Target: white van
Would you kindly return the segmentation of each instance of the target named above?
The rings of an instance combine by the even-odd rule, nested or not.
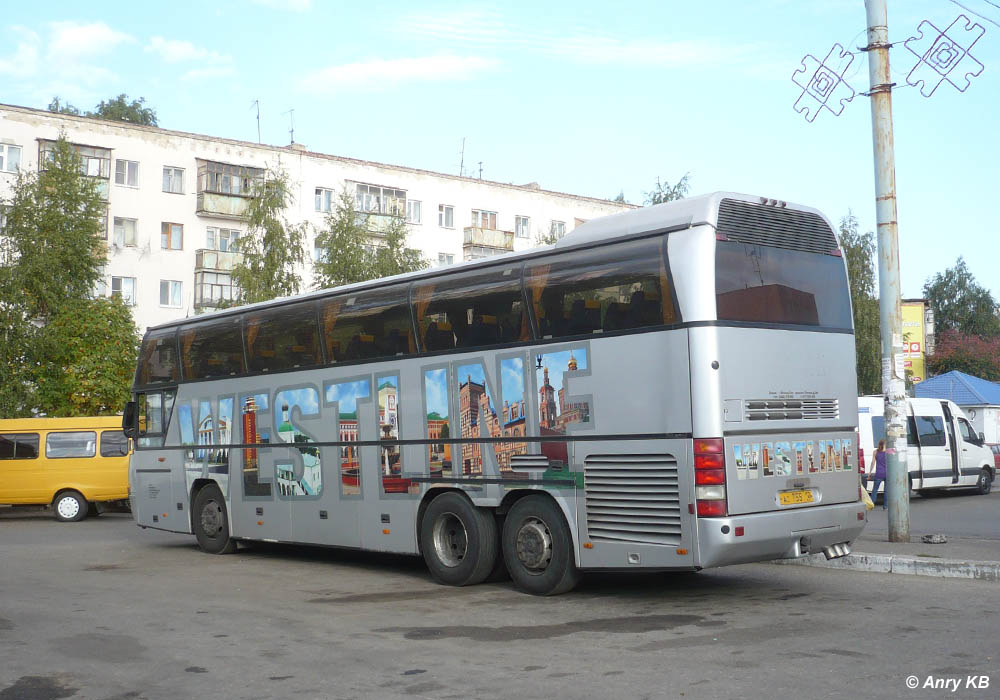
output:
[[[980,495],[990,492],[995,473],[993,456],[982,435],[975,433],[970,422],[961,409],[953,401],[927,398],[907,398],[907,463],[911,489],[918,491],[958,487],[975,487]],[[871,476],[874,472],[874,452],[879,441],[885,439],[883,396],[865,396],[859,398],[859,470],[869,475],[868,490],[872,487]],[[879,491],[884,494],[884,484]]]

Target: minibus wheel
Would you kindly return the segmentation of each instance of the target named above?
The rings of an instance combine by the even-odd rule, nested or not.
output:
[[[236,551],[236,541],[229,537],[228,514],[224,498],[219,488],[214,484],[209,484],[198,491],[194,499],[192,509],[193,529],[200,547],[205,553],[218,554],[228,554]]]
[[[528,593],[545,596],[561,594],[574,588],[579,581],[580,573],[576,566],[571,533],[563,515],[556,503],[548,496],[532,495],[518,500],[507,513],[503,529],[502,544],[503,556],[512,580],[520,589]]]
[[[990,493],[992,486],[992,480],[991,475],[988,469],[983,468],[980,473],[976,484],[977,492],[982,495]]]
[[[87,502],[81,494],[75,491],[69,490],[58,493],[53,501],[52,505],[56,519],[61,522],[74,522],[82,520],[87,515],[89,507]]]
[[[492,572],[497,558],[499,545],[495,518],[492,514],[476,507],[466,497],[455,492],[445,492],[435,498],[427,507],[420,525],[420,536],[421,550],[431,575],[440,583],[456,586],[472,585],[483,582]]]

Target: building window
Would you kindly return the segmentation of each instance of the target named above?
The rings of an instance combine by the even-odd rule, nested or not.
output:
[[[526,216],[515,216],[515,236],[519,238],[529,238],[530,218]]]
[[[449,205],[443,205],[439,205],[439,221],[438,226],[446,228],[454,228],[454,207]]]
[[[552,220],[550,226],[550,233],[557,238],[561,238],[565,235],[566,231],[566,227],[565,222],[561,221]]]
[[[137,246],[137,219],[114,217],[114,244],[119,247],[132,246]]]
[[[208,161],[200,163],[198,170],[198,191],[218,194],[251,197],[254,182],[261,180],[263,176],[263,169]]]
[[[136,278],[130,277],[116,277],[112,276],[111,281],[111,290],[112,296],[120,296],[126,305],[135,306],[135,296]]]
[[[327,252],[326,248],[320,245],[319,241],[314,241],[314,249],[313,258],[315,262],[322,263],[327,262]]]
[[[21,154],[21,147],[14,145],[0,143],[0,171],[12,173],[18,171]]]
[[[481,210],[472,210],[472,227],[496,230],[497,226],[497,213]]]
[[[183,247],[183,225],[174,223],[163,222],[161,225],[161,248],[166,249],[181,250]]]
[[[315,188],[315,210],[318,212],[329,212],[333,211],[335,204],[336,196],[333,190],[324,188]]]
[[[120,159],[116,159],[115,164],[115,184],[136,188],[138,187],[138,162]]]
[[[356,187],[356,211],[377,214],[385,214],[402,217],[406,214],[406,191],[398,189],[358,183]]]
[[[442,266],[454,264],[454,254],[438,253],[438,262],[439,266]]]
[[[178,308],[182,306],[182,284],[180,281],[164,280],[160,280],[160,304],[161,306]]]
[[[416,200],[407,200],[406,205],[406,221],[409,223],[417,224],[421,223],[421,202]]]
[[[180,168],[170,167],[163,167],[163,192],[183,194],[184,192],[183,180],[184,170]]]
[[[110,149],[72,144],[72,148],[80,159],[81,175],[110,179],[111,153]],[[42,140],[40,144],[40,164],[45,166],[53,160],[56,142]]]
[[[226,252],[233,250],[233,245],[240,236],[240,231],[236,229],[232,229],[209,227],[207,230],[206,240],[208,249]]]
[[[221,302],[228,302],[233,300],[233,287],[230,274],[213,272],[196,272],[195,277],[194,305],[196,309],[216,307]]]

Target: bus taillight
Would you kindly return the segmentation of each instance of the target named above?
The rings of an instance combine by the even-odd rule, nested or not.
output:
[[[718,517],[727,515],[724,441],[720,438],[699,438],[694,440],[694,467],[695,475],[697,516],[702,517]]]

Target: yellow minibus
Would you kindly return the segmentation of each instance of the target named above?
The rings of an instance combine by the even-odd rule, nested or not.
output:
[[[96,504],[112,501],[126,501],[128,497],[128,458],[131,448],[129,439],[122,433],[120,416],[6,419],[0,421],[0,505],[51,505],[56,519],[63,522],[79,521],[90,513],[97,514]]]

